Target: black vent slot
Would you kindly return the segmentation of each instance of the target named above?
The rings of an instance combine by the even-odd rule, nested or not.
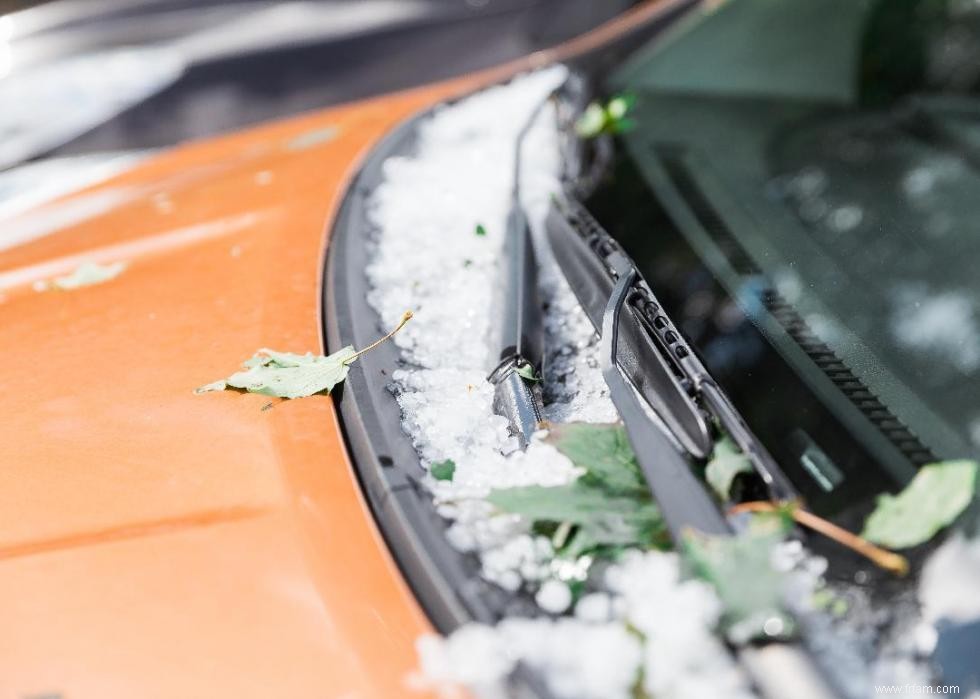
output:
[[[903,422],[899,420],[826,344],[815,335],[805,321],[779,293],[768,286],[761,292],[761,301],[770,314],[794,341],[857,409],[914,465],[919,466],[936,461],[936,457]],[[740,275],[763,277],[761,270],[751,259],[695,181],[683,159],[683,149],[677,146],[661,145],[654,147],[671,182],[694,216]]]

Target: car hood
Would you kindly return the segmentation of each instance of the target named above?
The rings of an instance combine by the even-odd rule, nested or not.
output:
[[[323,396],[284,402],[230,392],[194,395],[193,388],[227,375],[262,346],[297,352],[322,351],[319,309],[320,279],[330,219],[361,155],[393,125],[419,109],[475,83],[471,79],[334,109],[222,139],[192,144],[147,161],[120,177],[6,220],[0,228],[0,344],[3,348],[0,496],[0,696],[190,696],[389,697],[403,694],[402,679],[414,664],[413,641],[430,628],[387,553],[349,467],[331,399]],[[46,283],[88,262],[127,264],[119,276],[103,283],[61,292]]]

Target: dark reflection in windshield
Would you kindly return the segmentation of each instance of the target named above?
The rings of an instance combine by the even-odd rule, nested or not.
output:
[[[923,463],[940,458],[960,458],[980,454],[980,166],[980,3],[972,0],[743,0],[724,3],[669,41],[637,56],[614,75],[612,88],[636,92],[635,129],[622,138],[623,156],[590,205],[623,245],[754,430],[775,455],[813,509],[858,529],[878,492],[898,489]],[[965,563],[977,550],[975,538],[959,547],[971,555],[934,555],[919,596],[936,627],[934,661],[967,692],[978,684],[976,614],[960,615],[929,601],[965,599],[948,587],[959,578],[975,586],[975,569]],[[888,585],[874,581],[876,594]]]
[[[732,299],[819,395],[817,374],[849,373],[836,387],[857,386],[845,397],[866,416],[880,414],[873,432],[850,427],[898,482],[911,473],[879,438],[883,436],[915,464],[919,453],[952,459],[980,452],[980,412],[973,398],[980,390],[980,287],[973,261],[980,258],[980,102],[973,93],[980,88],[980,4],[961,0],[911,0],[904,2],[857,0],[785,0],[778,3],[728,2],[687,31],[682,38],[635,59],[619,71],[617,86],[638,91],[636,131],[626,137],[627,146],[670,215]],[[746,359],[752,343],[719,336],[701,349],[718,368]],[[803,336],[826,346],[834,360],[808,362],[792,354]],[[687,300],[685,320],[696,334],[698,302]]]
[[[860,47],[860,61],[858,73],[860,101],[867,106],[887,106],[907,95],[918,93],[961,93],[974,92],[980,82],[980,6],[969,0],[876,0],[868,12]]]
[[[808,259],[797,260],[794,268],[801,283],[808,283],[828,307],[826,315],[814,311],[806,320],[831,346],[842,343],[838,325],[862,339],[876,358],[961,434],[965,442],[972,442],[980,414],[976,407],[980,362],[980,288],[975,269],[980,250],[980,178],[969,158],[937,136],[929,123],[943,123],[949,105],[919,98],[914,106],[896,110],[845,111],[787,124],[770,143],[770,169],[776,173],[765,186],[768,197],[792,210],[810,238],[847,283],[830,289],[809,270]],[[783,289],[792,302],[802,293],[801,289]],[[959,125],[980,132],[980,118],[974,126]]]

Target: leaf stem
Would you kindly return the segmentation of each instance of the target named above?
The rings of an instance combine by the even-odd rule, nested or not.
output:
[[[348,365],[365,353],[375,348],[391,338],[404,327],[407,322],[413,317],[413,311],[406,311],[403,315],[397,326],[387,334],[359,351],[356,352],[344,361],[343,364]]]
[[[901,576],[908,574],[909,564],[905,557],[882,548],[828,521],[800,508],[792,508],[791,513],[795,521],[849,548],[866,557],[879,567]],[[781,510],[780,504],[764,501],[754,501],[738,504],[728,511],[733,514],[744,512],[776,512]]]
[[[568,521],[562,521],[552,537],[552,545],[555,550],[561,549],[567,542],[573,525]]]

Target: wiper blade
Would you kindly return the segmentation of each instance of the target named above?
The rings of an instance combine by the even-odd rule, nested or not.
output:
[[[691,436],[674,433],[675,426],[699,426],[705,418],[696,400],[702,403],[709,417],[717,420],[746,454],[776,500],[795,499],[795,490],[675,329],[629,258],[567,190],[565,200],[555,200],[547,226],[552,249],[573,290],[601,335],[603,375],[653,497],[675,542],[680,542],[685,531],[693,529],[709,535],[722,536],[733,534],[730,526],[678,447]],[[837,695],[818,672],[811,658],[796,644],[770,643],[755,647],[744,647],[735,650],[742,666],[765,697],[794,696],[831,699]],[[641,329],[655,339],[660,361],[642,364],[634,353],[641,340]],[[669,386],[666,396],[644,405],[650,386]],[[578,211],[578,219],[565,217],[570,210]],[[650,415],[655,405],[662,424]],[[581,221],[589,223],[588,231],[583,231]]]
[[[521,448],[526,447],[541,420],[537,382],[521,374],[539,377],[542,361],[543,326],[536,285],[536,263],[527,222],[521,207],[513,206],[508,219],[502,264],[501,285],[497,290],[495,318],[499,320],[494,339],[495,359],[496,363],[488,378],[494,389],[493,411],[508,418],[511,431],[517,438]]]
[[[611,397],[622,419],[630,441],[653,496],[675,541],[680,541],[685,530],[693,528],[710,535],[722,535],[730,532],[728,525],[709,495],[691,470],[687,461],[673,446],[661,430],[649,424],[644,408],[632,386],[628,383],[621,370],[619,360],[621,321],[626,300],[636,279],[637,273],[623,255],[618,254],[613,263],[618,280],[606,304],[603,319],[601,341],[603,375],[610,390]]]
[[[655,338],[636,322],[631,307],[628,320],[621,330],[618,361],[629,380],[666,423],[672,435],[687,452],[700,459],[710,455],[713,445],[708,419],[697,407],[673,364],[657,344]],[[554,254],[593,327],[600,332],[606,305],[613,289],[614,279],[606,261],[607,256],[620,249],[582,206],[567,198],[555,200],[547,220],[547,230]],[[648,305],[641,309],[652,323],[660,316],[658,304]]]
[[[547,220],[547,230],[552,249],[573,290],[597,331],[602,331],[603,319],[618,280],[629,277],[629,285],[620,291],[623,295],[615,360],[623,375],[650,406],[685,452],[698,459],[706,458],[714,450],[709,421],[716,420],[745,454],[775,501],[790,501],[798,497],[794,487],[768,452],[753,434],[725,394],[685,341],[630,259],[569,190],[563,196],[555,198]],[[654,422],[646,420],[643,429],[660,429]]]
[[[495,295],[493,317],[499,320],[491,339],[494,364],[487,379],[494,387],[493,411],[509,419],[511,433],[517,438],[521,448],[526,447],[541,420],[537,382],[526,376],[540,376],[543,351],[543,330],[542,311],[537,292],[537,267],[529,225],[520,198],[522,148],[527,135],[551,96],[537,106],[523,126],[515,144],[513,181],[506,228],[500,282]]]
[[[676,543],[688,527],[713,535],[732,534],[731,528],[701,481],[693,474],[685,454],[703,459],[714,449],[708,420],[717,419],[744,452],[777,500],[796,498],[794,489],[687,345],[644,281],[634,264],[578,200],[578,193],[591,191],[597,181],[596,166],[584,180],[578,174],[582,161],[569,163],[566,156],[564,197],[555,197],[546,224],[551,249],[576,296],[601,338],[602,372],[649,488]],[[741,664],[765,698],[788,696],[831,699],[837,694],[821,677],[810,657],[795,644],[772,643],[734,650]],[[609,150],[598,155],[605,161]]]

